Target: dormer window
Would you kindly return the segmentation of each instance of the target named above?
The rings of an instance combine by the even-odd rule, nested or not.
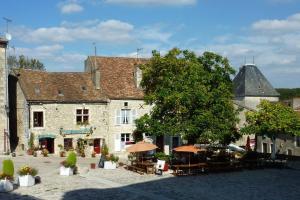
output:
[[[60,96],[64,96],[63,91],[62,90],[58,90],[58,95]]]
[[[40,88],[39,87],[35,87],[35,94],[38,95],[40,94]]]
[[[83,86],[81,87],[82,91],[86,91],[87,90],[86,86]]]

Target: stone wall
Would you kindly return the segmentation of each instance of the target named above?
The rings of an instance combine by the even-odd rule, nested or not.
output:
[[[151,107],[147,105],[145,105],[143,100],[111,100],[111,101],[108,106],[109,114],[108,119],[109,117],[109,125],[108,129],[109,137],[107,141],[106,141],[110,149],[110,152],[114,152],[122,156],[122,155],[126,155],[126,145],[124,146],[119,147],[118,145],[120,144],[121,140],[121,133],[128,133],[132,134],[135,129],[136,128],[134,122],[133,124],[131,119],[128,124],[118,124],[117,121],[117,114],[118,110],[125,109],[127,109],[135,112],[135,118],[138,118],[145,114],[150,112]],[[125,101],[126,103],[127,101],[128,107],[124,106]]]
[[[4,132],[7,131],[7,117],[5,108],[6,102],[6,72],[5,68],[6,64],[6,44],[2,44],[4,43],[1,41],[0,48],[0,154],[3,154],[7,149],[8,143],[4,144],[5,143],[4,138]],[[6,145],[6,150],[5,148]]]
[[[50,103],[48,104],[37,104],[35,105],[31,104],[29,109],[30,111],[30,133],[34,134],[36,139],[34,144],[38,145],[38,137],[44,135],[55,135],[55,141],[54,143],[55,153],[59,152],[58,144],[63,144],[64,138],[73,138],[73,147],[76,147],[76,142],[78,138],[89,139],[100,138],[108,141],[108,134],[107,105],[103,103],[82,103],[74,104],[62,103],[58,104],[54,103]],[[89,125],[77,125],[76,120],[76,109],[89,109]],[[44,114],[44,127],[40,128],[33,128],[33,111],[42,111]],[[67,134],[64,136],[62,136],[60,130],[64,130],[68,131],[73,130],[88,129],[92,128],[93,132],[92,134],[88,136],[85,134]]]

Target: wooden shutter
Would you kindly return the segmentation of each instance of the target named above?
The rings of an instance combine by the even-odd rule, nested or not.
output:
[[[115,150],[116,152],[121,151],[121,143],[120,134],[115,134]]]
[[[121,110],[116,110],[116,124],[119,125],[121,124]]]

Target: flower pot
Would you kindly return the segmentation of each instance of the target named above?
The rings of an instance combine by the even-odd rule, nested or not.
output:
[[[163,170],[164,171],[168,171],[169,167],[168,163],[165,163]]]
[[[90,163],[90,167],[91,169],[95,169],[96,167],[96,163]]]
[[[74,174],[74,172],[73,168],[69,168],[71,167],[67,168],[63,166],[61,166],[60,169],[60,175],[66,176],[70,176]]]
[[[105,161],[104,164],[104,169],[116,169],[116,163],[111,161]]]
[[[13,186],[12,182],[6,179],[4,180],[0,180],[0,192],[9,192],[13,190]]]
[[[19,176],[19,185],[22,186],[26,187],[33,186],[35,184],[35,180],[33,176],[29,175],[25,175],[23,176]]]

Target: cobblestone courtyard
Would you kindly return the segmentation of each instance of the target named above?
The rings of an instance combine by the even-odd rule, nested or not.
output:
[[[29,188],[23,187],[16,188],[13,192],[7,193],[0,193],[0,200],[49,199],[53,200],[58,199],[72,200],[85,199],[158,199],[199,199],[203,200],[214,199],[259,199],[298,200],[300,196],[300,169],[273,169],[247,170],[236,172],[212,174],[198,176],[184,177],[175,177],[169,174],[164,174],[163,176],[149,175],[141,175],[119,168],[115,170],[89,169],[89,165],[93,162],[97,163],[98,158],[78,158],[78,163],[80,174],[75,176],[65,177],[58,175],[60,163],[64,158],[52,157],[45,158],[39,157],[19,156],[13,159],[15,164],[15,172],[21,166],[25,164],[29,164],[39,170],[39,175],[41,178],[41,183]],[[4,159],[8,157],[0,157],[0,163]]]

